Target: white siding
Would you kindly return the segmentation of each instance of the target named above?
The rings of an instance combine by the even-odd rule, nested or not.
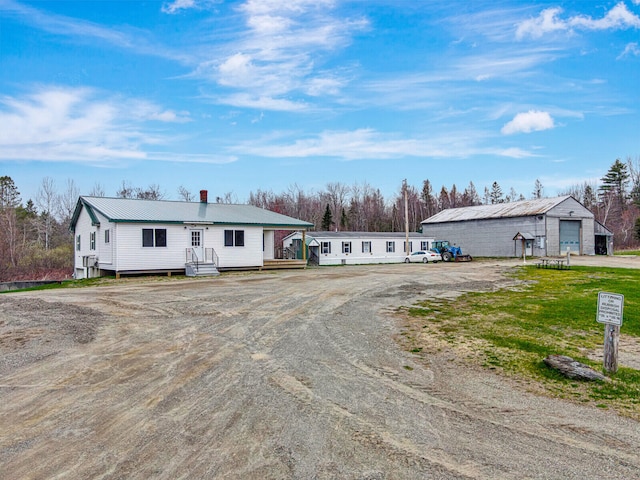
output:
[[[265,230],[263,234],[264,236],[264,243],[263,258],[266,260],[270,260],[274,259],[275,255],[275,232],[272,230]]]
[[[73,259],[76,278],[87,278],[93,276],[97,276],[97,272],[83,266],[82,261],[83,257],[90,256],[98,257],[99,253],[98,248],[98,230],[95,226],[91,225],[91,219],[87,211],[83,208],[78,218],[74,232],[73,245]],[[96,235],[96,248],[93,250],[90,249],[90,239],[92,233]],[[80,237],[80,250],[76,249],[78,234]]]
[[[251,226],[214,226],[205,231],[205,247],[212,247],[219,256],[219,268],[252,267],[259,267],[263,266],[263,228]],[[244,230],[244,246],[239,247],[235,246],[224,247],[224,230]]]
[[[118,250],[116,271],[133,271],[156,270],[185,269],[185,251],[189,245],[188,230],[182,225],[173,225],[146,223],[133,224],[118,223],[117,228],[117,242],[115,246]],[[166,229],[167,235],[167,247],[142,247],[142,230],[147,229]]]
[[[331,238],[306,234],[307,238],[312,236],[319,244],[318,251],[319,265],[360,264],[397,263],[403,262],[406,256],[405,247],[405,234],[399,233],[397,237],[387,238],[377,238],[367,237],[365,232],[360,236],[331,237]],[[434,239],[427,237],[410,237],[411,248],[412,252],[421,250],[421,241],[427,241],[430,248]],[[331,242],[331,253],[322,253],[322,242]],[[287,245],[291,245],[293,239],[301,239],[301,233],[294,234],[286,238]],[[362,242],[371,242],[371,252],[362,253]],[[351,242],[351,253],[342,253],[343,242]],[[395,252],[386,252],[388,240],[395,242]]]
[[[101,225],[97,229],[97,246],[100,268],[110,270],[114,270],[113,261],[113,254],[114,228],[113,230],[114,224],[112,224],[103,216],[96,212],[96,215]],[[109,231],[109,243],[105,243],[105,231]]]

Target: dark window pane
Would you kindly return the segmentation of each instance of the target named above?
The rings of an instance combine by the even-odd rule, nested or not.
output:
[[[224,245],[227,246],[233,246],[234,237],[234,233],[233,230],[225,230],[224,233]]]
[[[158,247],[166,247],[167,245],[167,238],[166,229],[156,229],[155,232],[155,246]]]
[[[244,246],[244,231],[242,230],[239,230],[235,231],[235,246]]]
[[[142,229],[142,246],[145,247],[154,247],[153,229]]]

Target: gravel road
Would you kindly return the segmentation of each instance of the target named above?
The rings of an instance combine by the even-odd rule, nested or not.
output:
[[[127,279],[104,286],[6,294],[0,297],[0,474],[3,479],[442,479],[640,479],[640,424],[610,412],[528,394],[513,382],[490,373],[466,368],[440,352],[417,357],[403,350],[394,339],[401,333],[396,309],[428,296],[450,296],[459,291],[500,288],[514,281],[505,275],[517,261],[487,261],[458,264],[356,266],[273,272],[233,273],[210,279]]]

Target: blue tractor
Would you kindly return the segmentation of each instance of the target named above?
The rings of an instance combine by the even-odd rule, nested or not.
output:
[[[442,260],[446,262],[451,261],[461,262],[466,261],[471,261],[472,259],[471,255],[463,255],[461,248],[453,245],[450,245],[449,241],[433,241],[431,250],[437,253],[440,253],[442,257]]]

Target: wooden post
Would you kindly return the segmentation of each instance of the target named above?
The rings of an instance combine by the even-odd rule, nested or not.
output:
[[[307,260],[306,255],[306,230],[302,230],[302,258],[305,262]]]
[[[411,250],[409,242],[409,233],[408,206],[407,183],[406,178],[403,182],[404,203],[405,229],[405,252],[408,257],[411,253]]]
[[[607,374],[616,374],[618,367],[618,350],[620,330],[621,326],[607,323],[605,326],[604,351],[604,369]]]

